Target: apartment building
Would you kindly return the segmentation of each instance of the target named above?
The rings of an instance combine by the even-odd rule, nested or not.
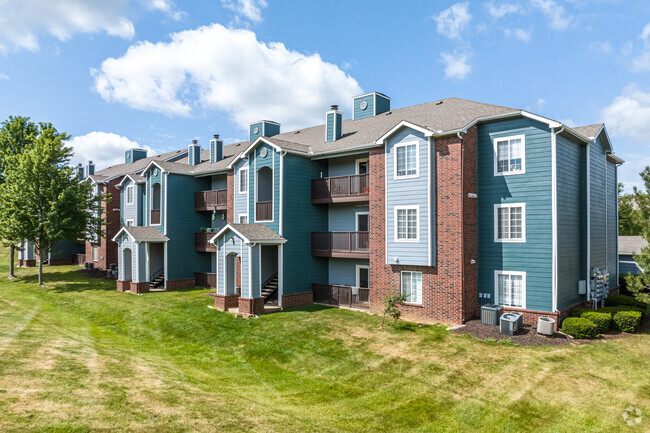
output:
[[[140,293],[202,286],[216,288],[216,308],[259,314],[269,302],[284,308],[319,302],[381,311],[388,294],[402,292],[409,297],[403,308],[404,318],[425,322],[461,323],[477,316],[480,304],[499,303],[507,309],[525,312],[525,320],[532,322],[540,315],[561,317],[574,306],[587,301],[590,293],[581,290],[595,268],[610,273],[610,281],[617,281],[617,166],[624,161],[615,156],[604,124],[573,128],[527,111],[453,98],[392,110],[389,96],[375,92],[353,98],[349,120],[336,105],[325,111],[323,125],[282,133],[280,123],[262,119],[250,124],[248,141],[227,145],[216,135],[204,151],[196,141],[189,145],[185,159],[175,161],[151,160],[140,173],[124,176],[119,183],[121,228],[115,236],[119,267],[118,290]]]

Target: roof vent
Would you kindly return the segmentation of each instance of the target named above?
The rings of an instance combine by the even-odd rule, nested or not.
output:
[[[374,92],[357,96],[353,98],[353,120],[357,120],[375,116],[385,112],[390,111],[390,98],[382,93]]]
[[[124,163],[127,164],[132,163],[145,158],[147,157],[147,150],[138,148],[131,148],[133,149],[126,150],[125,153],[125,158]]]
[[[342,137],[342,113],[338,111],[338,105],[331,105],[331,110],[326,113],[326,127],[325,142],[331,142],[336,141]]]
[[[223,140],[220,140],[218,134],[214,134],[213,138],[210,142],[210,163],[214,163],[223,159]]]
[[[94,161],[89,160],[86,166],[86,175],[89,176],[94,175],[95,173],[95,166],[93,162]]]
[[[279,123],[267,120],[262,120],[260,121],[254,122],[249,125],[249,141],[252,143],[258,138],[262,136],[267,137],[271,137],[280,133],[280,125]]]
[[[198,140],[194,139],[188,147],[188,163],[191,167],[201,163],[201,148],[198,144]]]

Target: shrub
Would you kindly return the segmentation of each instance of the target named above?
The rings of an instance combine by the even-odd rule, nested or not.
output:
[[[575,317],[582,317],[583,314],[587,312],[591,312],[596,311],[590,308],[574,308],[572,311],[572,316]]]
[[[605,302],[606,306],[630,306],[634,307],[639,308],[645,312],[648,306],[646,303],[645,303],[638,300],[631,296],[622,295],[618,294],[619,295],[611,295],[606,298]]]
[[[606,333],[610,329],[612,322],[612,318],[611,314],[601,312],[593,311],[584,312],[581,317],[589,320],[596,325],[597,331],[599,334]]]
[[[640,308],[631,306],[620,305],[618,306],[613,306],[601,308],[596,311],[609,314],[613,317],[616,313],[624,311],[629,311],[640,312],[643,318],[644,312],[645,311]]]
[[[613,321],[617,329],[624,332],[628,332],[633,333],[637,332],[641,324],[642,318],[641,312],[633,311],[621,311],[616,313],[613,317]]]
[[[598,336],[597,326],[589,320],[585,318],[577,317],[572,317],[564,320],[562,324],[562,332],[575,338],[594,338]]]

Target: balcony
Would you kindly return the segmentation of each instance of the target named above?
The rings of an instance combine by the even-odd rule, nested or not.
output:
[[[261,201],[256,203],[256,222],[265,221],[272,221],[273,217],[273,201]]]
[[[209,242],[210,239],[215,236],[215,233],[209,232],[199,232],[195,234],[195,251],[200,252],[216,252],[216,247]]]
[[[150,223],[153,225],[159,225],[161,222],[161,213],[160,209],[152,209],[150,213],[151,219]]]
[[[217,288],[216,273],[203,273],[195,272],[195,285],[198,287],[213,288]]]
[[[354,258],[369,259],[369,232],[312,232],[311,246],[312,252],[312,256],[321,257],[350,258]]]
[[[221,189],[219,190],[213,190],[197,192],[195,194],[195,211],[211,211],[215,209],[220,210],[227,210],[227,189]]]
[[[313,302],[322,304],[342,306],[353,308],[369,309],[369,300],[370,288],[359,288],[341,285],[312,284]]]
[[[311,200],[312,204],[349,202],[360,202],[369,200],[369,174],[329,177],[321,179],[312,179]]]

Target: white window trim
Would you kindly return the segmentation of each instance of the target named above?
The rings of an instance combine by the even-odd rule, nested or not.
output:
[[[515,271],[499,270],[494,270],[494,294],[493,292],[494,299],[494,303],[497,304],[499,303],[498,290],[498,277],[503,274],[507,275],[522,276],[522,307],[512,307],[508,306],[508,308],[515,308],[526,309],[526,272]]]
[[[99,247],[96,245],[94,245],[93,244],[91,254],[92,252],[92,262],[99,261]]]
[[[125,222],[125,226],[129,226],[129,222],[130,222],[132,227],[133,226],[135,225],[134,219],[127,219]]]
[[[360,288],[360,269],[368,269],[368,285],[370,285],[369,283],[370,277],[369,272],[370,268],[369,265],[356,265],[355,276],[356,274],[356,287],[359,288]]]
[[[368,170],[369,168],[369,158],[363,158],[359,159],[356,159],[355,162],[355,174],[357,175],[361,174],[359,172],[359,164],[363,162],[366,162],[368,165]],[[369,174],[369,171],[368,172]]]
[[[402,142],[394,145],[393,149],[394,155],[393,159],[394,169],[394,179],[399,180],[403,179],[407,179],[418,178],[420,173],[419,166],[419,141],[410,141],[408,142]],[[412,175],[404,175],[398,176],[398,171],[397,156],[398,154],[397,149],[401,147],[406,147],[411,145],[415,145],[416,165],[416,173]]]
[[[420,242],[420,208],[418,204],[413,206],[394,206],[394,241],[402,243],[415,243]],[[414,208],[416,211],[416,232],[417,234],[416,239],[398,239],[398,210],[409,210]]]
[[[248,214],[246,213],[241,213],[243,214],[238,214],[238,218],[237,222],[241,224],[241,219],[242,217],[246,217],[247,222],[248,224]]]
[[[370,224],[369,215],[369,211],[358,211],[360,212],[355,212],[355,231],[358,232],[359,232],[359,223],[358,225],[359,219],[359,215],[367,215],[368,217],[368,225]]]
[[[249,183],[249,169],[246,165],[245,167],[241,167],[238,172],[238,183],[239,187],[238,188],[238,192],[241,194],[246,194],[248,193]],[[246,171],[246,190],[242,190],[241,173],[242,171]]]
[[[401,271],[400,274],[400,295],[404,294],[403,289],[403,275],[406,273],[417,273],[421,274],[421,278],[420,279],[421,283],[420,294],[420,302],[416,302],[408,300],[405,301],[406,304],[417,305],[423,305],[422,301],[423,295],[422,272],[420,271]]]
[[[521,135],[493,138],[494,162],[494,176],[505,176],[514,175],[525,174],[526,170],[526,148],[525,135],[521,133]],[[507,141],[514,140],[516,139],[521,139],[522,147],[522,163],[521,170],[517,171],[499,172],[498,169],[498,154],[497,141]]]
[[[134,185],[130,185],[126,187],[126,204],[129,205],[133,205],[135,201],[135,189]],[[129,190],[132,191],[131,196],[131,201],[129,201]]]
[[[494,204],[494,242],[501,243],[526,243],[526,203],[508,203],[506,204]],[[498,239],[498,226],[499,225],[498,210],[501,208],[512,208],[515,207],[522,207],[522,239]]]

